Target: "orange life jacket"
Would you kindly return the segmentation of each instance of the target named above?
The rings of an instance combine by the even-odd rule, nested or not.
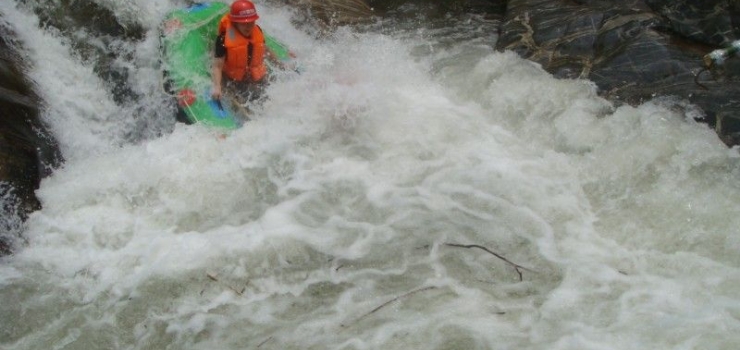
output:
[[[232,24],[227,15],[221,19],[219,26],[219,34],[224,34],[224,45],[226,49],[225,63],[223,69],[224,74],[233,80],[240,81],[247,79],[256,82],[264,78],[267,73],[267,67],[264,61],[266,50],[264,35],[259,27],[255,25],[249,38],[244,37]]]

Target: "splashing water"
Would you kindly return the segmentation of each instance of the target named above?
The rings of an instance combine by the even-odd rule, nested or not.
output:
[[[100,78],[72,53],[64,37],[37,27],[34,15],[5,2],[0,7],[4,20],[19,29],[33,67],[29,73],[47,104],[44,112],[63,148],[68,163],[43,182],[37,193],[45,208],[29,217],[23,233],[29,242],[0,264],[0,346],[10,349],[419,349],[734,349],[740,341],[740,243],[738,210],[740,163],[737,151],[725,148],[712,131],[692,121],[696,110],[680,101],[656,100],[634,107],[613,105],[597,96],[595,87],[587,81],[558,80],[512,53],[497,53],[479,39],[453,42],[418,30],[400,29],[395,33],[341,29],[328,38],[314,39],[291,25],[291,9],[258,3],[263,28],[287,43],[300,57],[302,73],[279,76],[250,122],[224,139],[204,127],[166,124],[165,115],[173,110],[158,85],[157,24],[172,5],[163,1],[100,2],[130,21],[135,17],[148,32],[142,41],[120,43],[130,53],[131,87],[143,95],[134,106],[116,104]],[[159,120],[161,137],[128,143],[126,135],[139,119]]]

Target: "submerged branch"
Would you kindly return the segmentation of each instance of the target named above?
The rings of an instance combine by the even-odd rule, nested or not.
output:
[[[258,343],[257,348],[259,348],[274,338],[271,336],[270,336],[259,344]]]
[[[436,286],[428,286],[419,289],[413,290],[402,295],[396,297],[382,304],[370,311],[364,314],[358,318],[353,322],[349,324],[342,324],[341,327],[348,327],[354,324],[359,322],[365,318],[385,307],[399,300],[410,296],[417,293],[429,290],[436,289]]]
[[[483,246],[474,244],[470,245],[457,244],[453,243],[445,243],[445,245],[453,247],[464,248],[470,249],[475,248],[483,250],[495,256],[501,260],[505,262],[514,267],[515,271],[519,274],[519,280],[522,282],[523,278],[521,270],[527,271],[529,272],[536,273],[535,271],[512,262],[501,255]]]

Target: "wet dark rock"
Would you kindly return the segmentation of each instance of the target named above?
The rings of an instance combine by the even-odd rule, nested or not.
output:
[[[740,75],[740,63],[732,60],[704,74],[702,57],[713,50],[729,44],[740,37],[740,6],[738,1],[635,0],[621,2],[592,0],[508,0],[497,49],[516,51],[523,57],[540,63],[544,69],[561,78],[585,78],[595,82],[604,96],[616,101],[634,104],[657,96],[673,96],[698,105],[706,114],[704,121],[716,129],[721,138],[729,145],[737,144],[735,137],[740,134]]]
[[[72,50],[83,60],[92,64],[95,72],[108,86],[112,96],[119,105],[136,98],[136,93],[131,90],[128,82],[130,68],[117,62],[120,55],[133,55],[122,49],[127,46],[119,43],[143,40],[145,33],[144,29],[136,22],[124,23],[109,9],[91,0],[56,0],[52,1],[20,0],[22,4],[38,16],[41,27],[52,28],[70,40]]]
[[[31,212],[40,208],[40,204],[34,193],[38,187],[41,178],[49,174],[61,161],[61,156],[55,141],[39,119],[37,106],[40,101],[23,75],[23,63],[16,50],[18,43],[12,41],[13,33],[7,28],[0,25],[0,255],[10,254],[12,244],[20,234],[20,222]]]
[[[672,31],[678,35],[688,39],[707,44],[718,46],[728,46],[736,36],[740,19],[740,2],[736,1],[702,0],[697,1],[675,0],[645,0],[646,4],[655,12],[667,20]]]

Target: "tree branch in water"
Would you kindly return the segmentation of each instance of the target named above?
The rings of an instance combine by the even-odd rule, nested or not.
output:
[[[385,307],[390,304],[399,300],[410,296],[417,293],[424,291],[435,289],[438,288],[435,286],[429,286],[411,291],[404,294],[396,297],[380,305],[367,313],[362,315],[353,322],[349,324],[342,324],[341,327],[348,327],[354,324],[359,322],[363,319]]]
[[[501,255],[483,246],[474,244],[470,245],[457,244],[453,243],[443,243],[448,246],[462,248],[466,248],[470,249],[475,248],[483,250],[493,255],[514,267],[515,271],[519,274],[519,280],[522,282],[523,278],[521,270],[527,271],[529,272],[536,273],[535,271],[512,262]]]

